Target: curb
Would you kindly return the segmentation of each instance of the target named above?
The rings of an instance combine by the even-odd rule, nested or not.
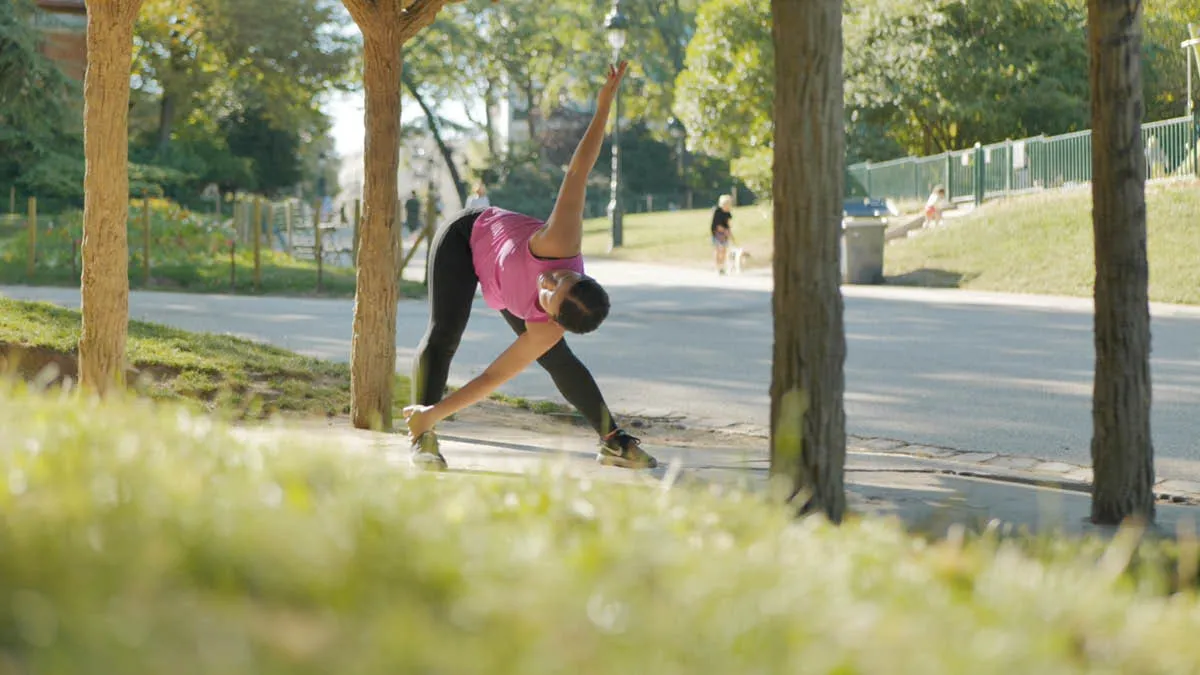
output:
[[[993,452],[969,451],[955,448],[912,443],[896,439],[847,435],[847,453],[882,456],[897,456],[930,461],[939,464],[922,471],[1091,493],[1094,471],[1088,466],[1021,455],[1009,455]],[[632,428],[648,428],[658,425],[677,430],[690,430],[767,439],[767,434],[761,429],[745,424],[714,425],[686,420],[685,416],[676,414],[651,414],[643,412],[624,414]],[[1154,495],[1158,502],[1182,505],[1200,505],[1200,482],[1160,477],[1154,484]]]
[[[881,438],[848,437],[847,451],[865,454],[901,456],[938,461],[962,466],[963,470],[947,469],[938,472],[974,477],[1047,486],[1090,493],[1093,481],[1093,471],[1090,467],[1026,456],[1005,455],[989,452],[967,451],[944,447],[914,444],[894,439]],[[1159,478],[1154,485],[1155,498],[1161,502],[1185,505],[1200,505],[1200,482],[1167,478]]]

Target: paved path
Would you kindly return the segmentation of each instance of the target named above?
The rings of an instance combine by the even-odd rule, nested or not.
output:
[[[848,431],[859,436],[893,438],[915,443],[1089,464],[1092,346],[1090,300],[883,287],[846,287],[847,388]],[[772,337],[769,276],[760,273],[725,279],[704,271],[592,260],[588,269],[610,289],[615,309],[602,331],[571,339],[572,346],[592,368],[615,411],[676,415],[715,425],[766,426]],[[237,333],[331,360],[349,358],[352,301],[133,293],[130,315],[190,329]],[[1154,441],[1160,475],[1200,481],[1200,308],[1155,307],[1153,323]],[[507,325],[479,301],[450,376],[459,384],[479,372],[512,338]],[[398,320],[399,368],[405,370],[425,323],[425,301],[401,301]],[[510,382],[504,389],[513,394],[558,398],[548,377],[535,367]],[[43,299],[78,307],[76,290],[8,287],[0,292],[13,297]]]
[[[970,475],[978,468],[957,460],[919,459],[883,453],[850,451],[847,457],[845,480],[848,510],[854,514],[897,518],[909,526],[939,536],[956,524],[973,531],[996,526],[1048,533],[1112,533],[1112,529],[1093,526],[1089,521],[1091,501],[1086,484],[1073,483],[1066,489],[1041,484],[1043,477],[1012,470],[992,470],[987,478]],[[720,484],[744,490],[759,491],[767,490],[768,464],[764,457],[731,448],[686,449],[647,445],[661,463],[657,469],[636,471],[600,466],[594,460],[594,444],[587,434],[548,434],[452,421],[440,425],[441,448],[450,468],[443,476],[450,479],[481,475],[498,476],[534,473],[548,467],[567,475],[657,488],[681,483]],[[345,425],[315,421],[299,428],[245,427],[238,430],[244,438],[279,442],[278,434],[284,434],[284,444],[322,442],[349,452],[380,454],[401,465],[409,465],[406,436],[354,430]],[[1200,506],[1159,503],[1156,509],[1156,530],[1170,537],[1181,527],[1193,532]]]

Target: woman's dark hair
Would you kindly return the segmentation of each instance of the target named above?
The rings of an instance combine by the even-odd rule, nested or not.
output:
[[[574,333],[583,334],[593,331],[603,322],[609,313],[610,303],[608,294],[598,282],[589,277],[584,277],[571,287],[567,295],[562,302],[555,320],[567,330]]]

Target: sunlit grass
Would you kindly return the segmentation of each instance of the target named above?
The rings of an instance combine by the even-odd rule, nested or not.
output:
[[[1200,662],[1200,607],[1191,591],[1167,597],[1174,573],[1169,546],[1131,541],[1002,540],[993,535],[931,542],[911,536],[889,521],[852,519],[838,529],[814,519],[798,522],[752,495],[685,488],[647,489],[584,481],[552,470],[528,477],[410,474],[400,457],[328,446],[295,435],[243,442],[209,419],[144,402],[33,395],[0,389],[0,509],[0,630],[4,668],[12,672],[239,673],[875,673],[1192,672]]]
[[[347,364],[319,360],[266,344],[228,335],[190,332],[146,322],[130,321],[127,351],[130,368],[127,379],[139,392],[157,399],[187,401],[205,409],[254,416],[278,413],[333,415],[348,412],[350,400],[350,376]],[[74,378],[81,322],[80,313],[45,303],[26,302],[0,298],[0,356],[8,355],[9,367],[21,367],[27,377],[35,377],[47,363],[53,362],[60,372]],[[408,378],[397,375],[394,398],[397,407],[407,404],[410,390]]]
[[[607,217],[585,220],[583,249],[586,256],[666,264],[702,267],[714,265],[710,230],[711,209],[624,215],[623,224],[624,246],[610,253],[611,227]],[[746,260],[746,267],[769,266],[773,249],[772,216],[770,203],[734,208],[732,227],[737,242],[751,254]]]
[[[1090,297],[1094,281],[1094,253],[1089,189],[1061,192],[1050,192],[987,203],[979,212],[959,219],[948,219],[945,228],[888,243],[885,254],[885,273],[888,284],[949,287],[997,291]],[[1150,268],[1150,297],[1155,301],[1200,305],[1200,210],[1200,190],[1196,183],[1147,186],[1148,253]],[[587,256],[685,266],[712,266],[712,250],[708,233],[710,210],[698,210],[625,215],[624,225],[625,247],[609,252],[610,224],[606,217],[585,221],[584,251]],[[734,209],[734,230],[740,244],[751,254],[746,267],[769,266],[772,254],[772,211],[769,203]]]
[[[979,213],[951,221],[948,227],[889,244],[885,254],[885,273],[891,283],[917,283],[922,277],[948,280],[947,284],[972,289],[1091,297],[1094,280],[1094,253],[1090,190],[1048,193],[987,204]],[[1195,184],[1147,187],[1147,221],[1151,300],[1200,305],[1200,192]]]

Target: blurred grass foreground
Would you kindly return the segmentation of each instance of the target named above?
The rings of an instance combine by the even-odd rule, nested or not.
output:
[[[819,519],[798,520],[750,495],[710,488],[617,486],[574,479],[552,468],[526,477],[411,474],[404,458],[322,447],[300,437],[248,436],[180,406],[133,399],[99,402],[69,391],[37,392],[7,381],[0,386],[0,674],[35,673],[906,673],[1193,672],[1200,661],[1200,607],[1194,594],[1195,544],[1147,543],[1124,531],[1108,541],[1004,540],[993,534],[926,541],[885,520],[855,520],[835,529]]]

